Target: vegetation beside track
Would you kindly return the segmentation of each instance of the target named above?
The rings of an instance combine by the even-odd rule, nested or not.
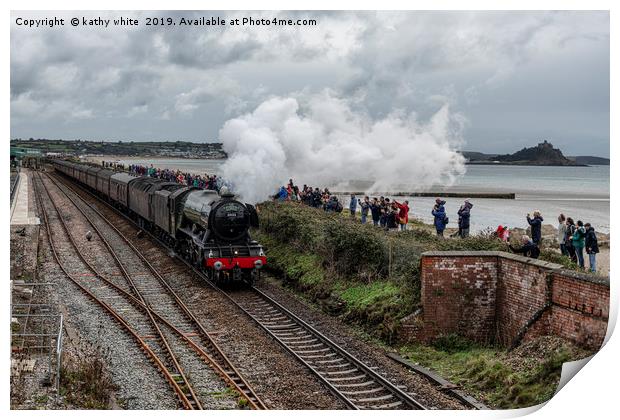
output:
[[[569,361],[581,359],[588,356],[589,352],[579,349],[556,337],[541,337],[520,346],[512,351],[479,346],[454,335],[440,337],[430,346],[410,344],[400,348],[400,353],[417,363],[430,368],[452,382],[457,384],[470,394],[494,408],[520,408],[539,404],[547,401],[554,395],[560,379],[562,364]]]
[[[61,380],[59,393],[69,407],[83,409],[105,409],[110,408],[112,400],[117,389],[106,370],[106,361],[110,349],[105,349],[100,345],[94,346],[81,343],[83,354],[64,354],[60,375]]]

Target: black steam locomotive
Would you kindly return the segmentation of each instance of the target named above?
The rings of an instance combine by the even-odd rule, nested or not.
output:
[[[56,170],[84,185],[131,217],[143,229],[152,233],[173,249],[187,261],[202,269],[210,279],[220,284],[243,282],[253,284],[259,277],[260,270],[267,262],[261,245],[250,238],[249,227],[258,227],[258,216],[254,206],[239,202],[223,188],[221,192],[200,189],[146,176],[137,177],[124,173],[62,160],[54,160],[52,164]]]

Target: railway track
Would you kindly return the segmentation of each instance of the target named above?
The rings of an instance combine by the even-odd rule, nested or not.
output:
[[[338,345],[255,286],[247,291],[228,294],[229,298],[279,343],[324,382],[334,394],[352,409],[424,409],[425,407],[411,396]]]
[[[423,405],[406,392],[394,384],[318,331],[282,305],[256,287],[233,293],[228,293],[215,285],[201,272],[185,261],[178,259],[190,268],[209,285],[221,293],[259,326],[323,382],[334,395],[340,399],[351,409],[426,409]],[[105,204],[136,226],[132,220],[81,186],[81,190]],[[161,245],[168,249],[166,245],[151,235]],[[86,203],[97,212],[92,204]],[[74,190],[62,180],[68,188]]]
[[[78,249],[76,244],[57,207],[40,177],[34,183],[35,194],[43,215],[51,250],[55,260],[65,275],[89,297],[103,308],[128,332],[164,376],[186,409],[201,408],[190,394],[191,386],[183,383],[179,372],[169,365],[169,357],[161,342],[153,342],[147,343],[143,337],[156,337],[157,335],[148,316],[144,312],[136,310],[132,305],[122,304],[122,295],[99,276],[85,280],[84,273],[93,272],[81,253],[77,258],[71,248]],[[53,209],[53,220],[61,222],[62,229],[54,229],[51,224],[52,216],[44,204],[44,201]],[[39,189],[39,183],[43,186],[47,194],[48,200],[42,199],[42,193]],[[101,298],[105,294],[107,299]]]
[[[190,366],[198,364],[206,364],[231,388],[236,391],[248,406],[255,409],[265,409],[266,406],[205,330],[198,320],[171,288],[161,275],[121,232],[116,229],[105,217],[91,208],[81,198],[75,199],[69,194],[76,194],[65,186],[61,186],[53,179],[46,177],[72,204],[87,221],[103,242],[119,270],[121,275],[106,274],[89,263],[71,235],[45,183],[39,173],[39,180],[46,190],[51,203],[54,207],[69,239],[83,262],[107,288],[105,298],[113,302],[124,301],[148,316],[152,330],[139,335],[148,347],[164,350],[164,357],[159,359],[173,378],[179,389],[172,385],[186,409],[201,409],[200,397],[193,389],[187,378],[181,365]],[[198,380],[199,375],[194,375],[194,381]],[[142,322],[139,328],[145,328]],[[121,311],[128,310],[122,306]],[[125,283],[119,281],[120,276]],[[179,394],[180,390],[186,398]]]

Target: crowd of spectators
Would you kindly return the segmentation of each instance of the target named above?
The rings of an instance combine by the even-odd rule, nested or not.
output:
[[[370,223],[386,230],[406,230],[409,222],[409,201],[402,202],[382,196],[357,198],[355,194],[351,194],[347,209],[351,218],[356,218],[359,209],[362,224]],[[596,255],[599,251],[595,230],[590,224],[568,218],[561,214],[558,219],[558,239],[561,253],[568,256],[583,269],[584,267],[584,249],[588,256],[591,271],[596,272]],[[288,184],[280,188],[273,198],[280,201],[294,201],[329,212],[341,213],[345,208],[336,195],[331,193],[328,188],[321,188],[304,185],[301,189],[290,179]],[[539,258],[542,238],[542,216],[539,210],[525,216],[531,231],[531,237],[527,235],[521,236],[521,246],[510,246],[512,251],[531,258]],[[437,197],[431,212],[437,236],[443,237],[449,221],[445,207],[446,201]],[[473,204],[466,198],[457,212],[459,229],[450,236],[469,237],[471,212]],[[500,225],[494,233],[496,237],[509,244],[510,238],[509,227]]]
[[[585,269],[585,263],[584,250],[588,257],[590,271],[596,272],[596,255],[599,251],[598,242],[594,227],[589,223],[583,223],[580,219],[575,222],[573,218],[560,214],[558,217],[557,240],[561,253],[569,258],[583,269]],[[521,246],[517,247],[509,246],[513,252],[520,253],[527,257],[536,258],[540,255],[540,248],[542,244],[542,226],[543,218],[540,210],[535,210],[531,215],[527,213],[526,220],[530,229],[531,237],[525,234],[521,238]],[[508,228],[503,226],[499,226],[496,232],[497,236],[508,242],[509,238]]]
[[[365,196],[361,199],[351,194],[347,208],[351,218],[356,218],[359,205],[362,225],[371,222],[375,226],[388,230],[407,230],[410,209],[408,199],[402,202],[382,196],[372,198]],[[571,217],[561,214],[558,218],[558,240],[561,253],[569,257],[582,268],[585,268],[584,249],[589,258],[589,270],[596,272],[596,255],[599,251],[594,227],[579,220],[575,223]],[[199,175],[183,172],[179,170],[163,169],[134,164],[128,165],[103,161],[103,167],[126,171],[135,175],[148,176],[199,188],[219,191],[222,180],[215,175]],[[280,187],[279,192],[273,196],[274,200],[297,202],[329,212],[342,213],[344,207],[337,195],[330,193],[328,188],[321,188],[304,185],[301,189],[290,179],[288,184]],[[542,238],[542,226],[543,218],[540,211],[536,210],[532,215],[528,214],[526,219],[530,227],[531,237],[524,234],[521,238],[521,247],[510,247],[512,251],[533,258],[539,257]],[[431,211],[433,222],[437,235],[442,237],[449,221],[445,208],[446,201],[437,198]],[[457,212],[459,229],[450,236],[469,237],[471,211],[473,204],[467,198]],[[496,237],[506,242],[510,241],[510,233],[508,227],[500,225],[495,232]]]
[[[361,217],[361,224],[372,223],[373,225],[387,230],[398,230],[403,231],[407,230],[410,209],[408,199],[401,202],[395,199],[383,196],[370,198],[368,195],[358,199],[355,194],[351,194],[347,208],[351,218],[356,218],[359,206]],[[300,202],[309,206],[322,209],[327,212],[342,212],[345,208],[336,194],[331,194],[328,188],[321,188],[304,185],[301,189],[290,179],[288,184],[280,187],[279,192],[273,196],[274,200]],[[448,222],[443,205],[445,201],[437,199],[434,207],[431,212],[435,219],[435,227],[439,236],[443,236],[443,232]],[[458,213],[459,217],[459,226],[458,235],[465,237],[469,235],[469,227],[470,211],[473,206],[467,199]]]
[[[194,187],[204,189],[219,191],[221,184],[220,178],[215,175],[202,175],[189,173],[178,170],[155,168],[152,164],[148,166],[133,164],[126,165],[109,162],[103,162],[103,166],[118,170],[127,170],[129,173],[140,176],[147,176]]]

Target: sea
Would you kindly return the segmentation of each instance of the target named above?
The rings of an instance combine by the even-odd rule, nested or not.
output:
[[[512,227],[527,228],[526,215],[538,210],[543,214],[544,224],[558,225],[557,218],[561,212],[577,221],[590,222],[598,232],[609,233],[610,223],[610,166],[568,167],[496,165],[467,165],[465,174],[453,186],[436,186],[429,191],[472,193],[478,192],[515,193],[517,199],[486,199],[472,198],[471,231],[477,232],[502,225]],[[120,158],[119,163],[152,165],[162,168],[178,169],[189,172],[203,174],[217,174],[224,160],[183,159],[167,158]],[[396,197],[400,201],[409,200],[410,215],[430,224],[433,219],[431,212],[435,198],[427,197]],[[457,227],[457,211],[463,202],[462,198],[445,198],[450,227]],[[341,197],[347,204],[349,197]],[[404,191],[398,187],[395,191]]]

